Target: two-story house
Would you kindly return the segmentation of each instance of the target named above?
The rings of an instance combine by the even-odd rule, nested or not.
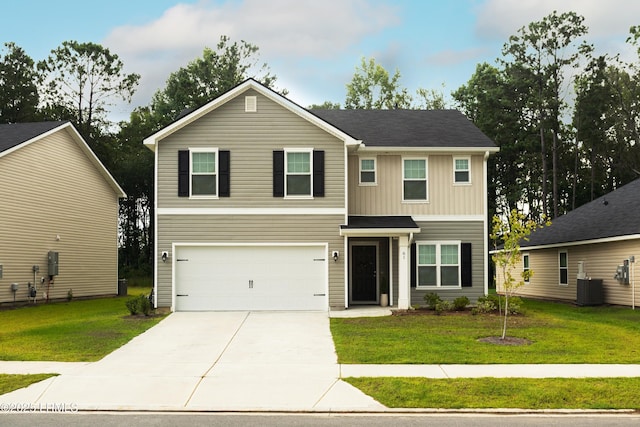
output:
[[[498,148],[458,111],[376,110],[308,110],[250,79],[145,139],[144,144],[155,152],[156,181],[155,238],[156,246],[155,305],[180,310],[324,310],[379,303],[381,294],[388,294],[392,305],[404,309],[423,302],[424,293],[436,292],[446,299],[464,295],[473,300],[487,292],[487,157]]]

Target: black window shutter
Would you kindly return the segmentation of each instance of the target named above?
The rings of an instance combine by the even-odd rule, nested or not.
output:
[[[190,152],[187,150],[180,150],[178,153],[178,197],[189,197],[189,174]]]
[[[284,184],[285,176],[284,172],[285,168],[284,159],[284,151],[273,151],[273,197],[284,197]]]
[[[223,151],[221,150],[218,152],[219,156],[219,197],[230,197],[230,151]]]
[[[324,183],[325,179],[324,156],[325,152],[321,150],[313,150],[313,197],[324,197],[325,193],[325,187]]]
[[[410,247],[410,275],[411,287],[417,287],[417,246],[414,242]]]
[[[461,243],[461,287],[472,287],[472,253],[471,251],[472,247],[471,243]]]

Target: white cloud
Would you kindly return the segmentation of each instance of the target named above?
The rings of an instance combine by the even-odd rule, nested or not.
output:
[[[153,92],[163,87],[168,74],[201,55],[204,47],[214,48],[221,35],[227,35],[234,41],[244,40],[259,47],[261,62],[284,64],[309,58],[330,60],[337,57],[365,38],[386,28],[399,24],[394,7],[364,0],[247,0],[218,4],[203,0],[194,4],[179,4],[166,10],[159,19],[140,26],[124,26],[115,28],[102,43],[122,58],[129,72],[142,73],[142,82],[133,104],[147,104]]]
[[[615,36],[626,38],[630,26],[639,24],[638,19],[640,15],[640,2],[625,0],[526,0],[487,0],[478,6],[478,20],[476,29],[478,36],[505,40],[511,35],[515,34],[518,29],[532,22],[537,21],[550,14],[555,10],[559,13],[572,11],[585,17],[585,23],[589,28],[589,37],[596,39]]]

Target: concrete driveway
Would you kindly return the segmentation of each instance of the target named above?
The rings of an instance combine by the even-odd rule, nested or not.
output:
[[[339,370],[326,312],[180,312],[172,314],[155,326],[98,362],[81,365],[59,376],[0,397],[0,402],[27,402],[39,405],[70,405],[81,410],[256,410],[311,411],[380,410],[384,406],[339,379]]]

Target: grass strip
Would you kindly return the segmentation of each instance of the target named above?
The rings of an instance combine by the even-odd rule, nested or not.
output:
[[[424,408],[457,409],[465,408],[484,409],[492,408],[547,409],[587,409],[598,410],[621,409],[640,410],[640,378],[585,378],[581,379],[563,378],[532,379],[528,378],[488,378],[454,379],[400,378],[346,378],[345,381],[358,388],[389,408]]]
[[[32,374],[28,375],[8,374],[0,374],[0,395],[22,388],[26,387],[34,383],[36,383],[57,375],[58,374]]]

